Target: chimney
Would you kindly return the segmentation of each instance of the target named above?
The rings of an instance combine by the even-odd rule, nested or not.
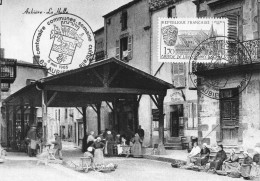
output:
[[[38,55],[34,55],[33,58],[33,64],[39,65],[37,64],[39,64],[40,56]]]

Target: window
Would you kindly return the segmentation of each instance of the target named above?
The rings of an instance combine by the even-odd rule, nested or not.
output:
[[[10,87],[10,84],[8,83],[1,83],[1,90],[4,92],[8,92]]]
[[[176,88],[185,88],[186,84],[186,79],[185,75],[186,69],[186,64],[184,63],[173,63],[172,66],[172,79],[173,83]]]
[[[120,56],[122,60],[126,60],[128,55],[128,37],[123,37],[125,38],[121,38],[120,41]]]
[[[243,23],[242,25],[243,18],[241,16],[242,12],[241,8],[239,8],[230,10],[220,13],[219,13],[214,16],[219,17],[223,17],[228,19],[228,38],[230,38],[232,42],[232,39],[239,39],[241,42],[243,38],[243,31],[242,33],[243,27]],[[236,43],[229,43],[229,49],[236,48]]]
[[[73,118],[74,116],[74,109],[69,109],[69,116]]]
[[[168,10],[168,18],[176,18],[177,17],[176,14],[176,8],[174,5],[173,7],[169,7]]]
[[[157,131],[158,131],[159,127],[159,110],[157,109],[152,109],[153,124],[154,130]],[[164,115],[164,129],[168,128],[167,127],[166,122],[167,124],[166,119],[166,118]]]
[[[68,110],[69,109],[65,108],[65,119],[67,119],[68,115]]]
[[[116,43],[116,58],[118,58],[119,59],[127,62],[132,59],[133,53],[133,37],[127,34],[122,36],[121,36],[120,40],[117,40]]]
[[[127,29],[127,11],[123,11],[121,17],[121,30],[123,31]]]

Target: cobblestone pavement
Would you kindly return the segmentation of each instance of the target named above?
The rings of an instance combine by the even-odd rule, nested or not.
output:
[[[36,158],[31,158],[24,154],[8,153],[7,159],[5,163],[0,164],[0,181],[10,181],[8,180],[16,181],[33,181],[37,180],[52,181],[52,180],[59,181],[59,180],[66,181],[73,180],[77,181],[86,180],[90,181],[94,180],[111,181],[161,181],[165,180],[184,181],[188,180],[197,181],[229,181],[244,180],[241,178],[237,179],[200,172],[191,171],[187,170],[172,168],[169,163],[162,162],[145,159],[141,159],[117,157],[110,157],[105,159],[106,163],[114,163],[118,164],[118,168],[114,171],[109,173],[104,173],[91,171],[87,173],[82,172],[78,172],[72,169],[60,164],[49,164],[49,166],[42,165],[36,166]],[[79,157],[83,155],[80,150],[71,146],[65,144],[63,152],[64,156],[64,162],[73,161],[77,161]]]

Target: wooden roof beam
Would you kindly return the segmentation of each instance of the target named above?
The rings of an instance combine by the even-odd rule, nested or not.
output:
[[[116,88],[98,87],[93,87],[75,86],[71,86],[53,85],[46,85],[44,90],[48,90],[62,92],[72,92],[91,93],[104,93],[104,94],[108,93],[112,93],[119,94],[117,93],[126,94],[139,94],[137,95],[143,94],[154,95],[165,94],[165,91],[159,90],[148,90],[144,89],[126,88]]]

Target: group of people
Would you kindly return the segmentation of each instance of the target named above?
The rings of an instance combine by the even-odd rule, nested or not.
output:
[[[244,179],[248,179],[256,177],[260,177],[260,148],[256,147],[255,149],[255,153],[252,158],[248,152],[246,151],[243,152],[243,160],[241,163],[239,156],[235,151],[235,149],[232,149],[230,154],[228,158],[227,155],[223,148],[223,145],[218,145],[218,151],[215,156],[213,160],[210,161],[210,149],[209,149],[207,144],[205,142],[202,146],[202,148],[200,148],[196,142],[195,142],[193,147],[187,158],[187,165],[183,167],[185,168],[193,165],[196,167],[198,166],[204,170],[208,172],[215,173],[222,175],[227,175],[231,177],[236,177],[234,178],[243,177]]]
[[[101,134],[97,136],[96,137],[94,131],[91,131],[87,138],[86,143],[87,150],[88,156],[90,152],[93,156],[93,161],[97,164],[103,164],[104,160],[104,155],[107,156],[119,155],[124,154],[128,156],[131,154],[135,157],[140,157],[142,156],[142,152],[141,148],[144,137],[144,131],[141,127],[140,124],[137,131],[135,134],[131,131],[129,127],[127,129],[125,133],[126,134],[116,134],[111,131],[107,129]]]

